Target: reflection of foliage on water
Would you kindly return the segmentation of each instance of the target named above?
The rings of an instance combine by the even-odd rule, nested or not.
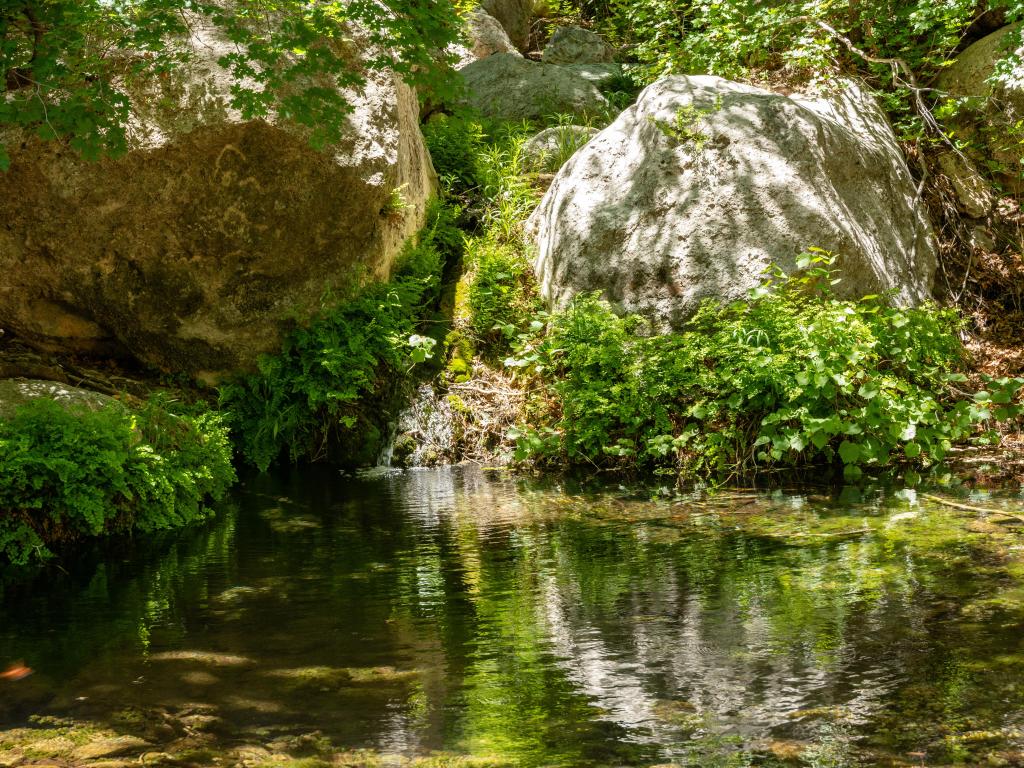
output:
[[[740,766],[778,759],[819,767],[852,764],[858,750],[890,757],[921,750],[934,761],[998,759],[1021,740],[1011,727],[1024,702],[1024,690],[1014,687],[1024,669],[1020,648],[1022,577],[1015,532],[972,531],[954,511],[908,500],[866,500],[854,505],[814,497],[758,494],[650,501],[621,494],[580,494],[437,471],[345,486],[300,475],[292,484],[260,478],[216,524],[130,562],[98,564],[88,577],[16,590],[0,613],[0,654],[33,659],[45,679],[94,683],[120,681],[115,710],[200,696],[233,739],[267,739],[262,733],[318,734],[330,748],[369,748],[414,754],[446,749],[519,765],[675,764]],[[140,674],[145,686],[124,685]]]
[[[188,630],[184,622],[168,621],[168,617],[182,617],[206,600],[206,586],[194,578],[210,561],[227,562],[236,555],[234,546],[237,512],[231,503],[224,503],[215,522],[184,531],[156,532],[139,541],[107,543],[67,564],[69,569],[50,569],[35,582],[17,582],[7,585],[0,608],[0,658],[45,658],[48,663],[43,673],[59,678],[88,665],[120,664],[118,657],[126,653],[146,653],[156,625],[162,633],[183,636]],[[46,599],[46,611],[28,608],[41,590]],[[126,547],[134,549],[130,557],[124,556]]]

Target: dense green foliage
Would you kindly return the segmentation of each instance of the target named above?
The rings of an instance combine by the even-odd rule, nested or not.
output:
[[[717,476],[760,469],[825,463],[845,467],[847,476],[896,463],[924,464],[941,460],[953,445],[976,436],[978,428],[1019,413],[1010,401],[1024,380],[1002,378],[971,397],[955,389],[964,361],[956,312],[929,306],[913,309],[889,308],[876,296],[856,302],[834,299],[828,291],[830,272],[809,255],[802,262],[808,269],[801,277],[767,283],[747,300],[722,306],[707,301],[685,333],[648,337],[635,333],[640,322],[615,316],[607,304],[595,295],[582,296],[552,321],[548,335],[526,342],[511,364],[538,370],[555,397],[548,424],[520,431],[520,455],[562,456],[571,462],[613,467],[666,467]]]
[[[365,413],[377,410],[400,390],[413,366],[431,356],[435,339],[419,335],[421,320],[438,298],[441,274],[446,261],[458,257],[463,237],[454,225],[454,211],[437,205],[417,242],[409,244],[391,281],[368,285],[346,300],[335,302],[327,298],[322,313],[307,325],[290,333],[280,354],[262,358],[258,373],[223,387],[220,399],[243,457],[264,470],[286,450],[292,460],[323,455],[330,441],[357,444],[368,439]]]
[[[64,542],[110,533],[134,531],[146,532],[186,525],[208,515],[208,501],[219,499],[235,479],[227,433],[218,416],[208,412],[172,414],[165,402],[152,401],[135,414],[114,403],[98,411],[64,407],[46,399],[20,407],[12,418],[0,421],[0,560],[21,565],[50,556],[51,550]]]
[[[622,42],[632,43],[632,51],[652,74],[708,72],[725,76],[743,75],[755,68],[772,69],[783,65],[819,73],[843,61],[859,67],[869,63],[847,48],[840,35],[869,56],[880,58],[898,57],[923,74],[943,66],[953,55],[968,26],[985,10],[1003,11],[1011,22],[1021,14],[1021,3],[1003,0],[979,3],[971,0],[893,2],[889,0],[814,0],[807,2],[787,0],[765,3],[752,0],[726,0],[718,2],[663,0],[604,0],[575,6]]]
[[[469,326],[484,355],[502,355],[510,351],[510,345],[521,331],[533,320],[533,315],[539,308],[533,285],[533,277],[531,267],[512,245],[495,243],[490,237],[472,238],[468,248],[473,260],[472,267],[474,271],[467,293],[467,307],[469,311]]]
[[[481,356],[492,362],[510,352],[510,344],[539,308],[529,264],[524,257],[525,245],[521,225],[539,200],[539,192],[531,183],[522,147],[534,128],[526,124],[494,125],[465,114],[432,120],[425,128],[426,141],[446,194],[472,212],[477,230],[466,237],[464,260],[464,291],[460,332],[467,334]],[[579,146],[574,144],[566,150],[566,157]]]
[[[971,26],[986,13],[990,24],[996,20],[1008,23],[1024,18],[1024,5],[1018,0],[966,0],[894,2],[890,0],[776,0],[767,3],[754,0],[643,0],[564,0],[556,4],[561,12],[583,17],[621,46],[639,65],[631,69],[635,78],[645,84],[667,74],[714,74],[735,79],[825,80],[840,72],[862,76],[878,89],[905,139],[945,139],[956,133],[949,125],[940,129],[946,138],[940,137],[930,115],[951,114],[958,106],[936,91],[916,89],[929,84],[979,32]],[[1020,77],[1006,66],[1007,77]]]
[[[446,193],[456,197],[468,197],[479,194],[486,180],[486,172],[481,159],[485,145],[485,129],[482,122],[463,115],[455,116],[437,114],[423,126],[424,138],[435,169]]]
[[[336,0],[311,3],[294,0],[116,0],[13,0],[0,7],[0,114],[0,128],[12,125],[34,129],[45,139],[65,139],[86,157],[125,151],[134,95],[172,75],[193,53],[187,34],[204,19],[238,48],[219,61],[233,76],[232,103],[247,118],[277,116],[308,127],[315,146],[339,139],[349,106],[339,89],[362,84],[366,69],[392,68],[414,84],[444,89],[445,74],[433,57],[457,36],[458,16],[448,0]],[[357,29],[379,48],[367,61],[360,61],[352,44]],[[0,142],[0,169],[10,161]]]

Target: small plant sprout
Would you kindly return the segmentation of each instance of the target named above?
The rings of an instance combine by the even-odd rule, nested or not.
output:
[[[408,344],[411,349],[409,357],[412,364],[414,365],[433,358],[434,349],[437,343],[436,339],[431,337],[414,334],[408,338]]]

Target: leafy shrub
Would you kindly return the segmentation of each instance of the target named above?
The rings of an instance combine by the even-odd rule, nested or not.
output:
[[[467,298],[470,330],[478,343],[478,348],[487,356],[495,357],[509,352],[511,343],[530,322],[538,307],[538,301],[533,287],[532,270],[516,245],[497,243],[486,237],[470,239],[467,244],[467,260],[471,274]]]
[[[171,414],[166,403],[152,401],[136,414],[114,404],[97,411],[64,407],[46,399],[21,406],[10,419],[0,421],[0,559],[19,565],[50,556],[52,548],[64,542],[116,532],[147,531],[177,527],[205,518],[208,513],[207,501],[220,499],[235,480],[227,431],[215,413]]]
[[[436,171],[446,191],[457,196],[465,195],[482,185],[483,181],[478,158],[484,145],[484,130],[479,122],[466,117],[437,114],[424,126],[423,132],[427,147]]]
[[[728,77],[739,77],[752,68],[773,68],[786,64],[809,71],[824,71],[846,56],[858,67],[868,63],[848,51],[838,37],[819,24],[824,23],[840,34],[854,40],[860,49],[875,57],[900,57],[916,70],[934,71],[953,56],[966,28],[976,18],[980,5],[972,0],[952,0],[942,3],[925,0],[894,4],[885,0],[866,0],[857,3],[799,2],[792,0],[767,4],[748,0],[726,0],[714,3],[667,0],[614,0],[594,9],[605,31],[623,42],[634,42],[633,52],[646,67],[649,78],[669,73],[707,72]],[[991,2],[981,6],[1006,7],[1005,3]],[[1016,15],[1021,9],[1010,7],[1011,14]],[[876,73],[885,75],[884,64]]]
[[[643,337],[634,332],[635,320],[617,317],[597,295],[583,295],[553,320],[548,335],[523,345],[512,365],[531,366],[545,378],[554,397],[548,430],[528,429],[519,431],[520,456],[562,453],[571,461],[607,466],[669,467],[710,475],[813,464],[836,464],[855,476],[863,469],[903,462],[918,464],[941,460],[951,446],[975,436],[979,426],[1019,413],[1011,401],[1024,379],[991,379],[989,389],[967,398],[952,387],[967,378],[955,372],[965,361],[958,335],[961,323],[953,311],[927,306],[914,309],[890,308],[873,296],[857,302],[834,299],[827,290],[831,273],[808,256],[802,265],[811,267],[803,277],[766,283],[746,301],[724,305],[706,301],[685,333]]]
[[[454,210],[435,205],[428,224],[415,244],[408,246],[391,281],[369,285],[355,296],[326,309],[306,327],[298,328],[287,337],[281,353],[260,359],[259,372],[222,387],[220,400],[243,457],[264,470],[286,450],[292,460],[322,456],[330,439],[352,437],[351,444],[368,444],[367,435],[351,433],[359,425],[366,426],[364,415],[377,410],[401,387],[413,365],[430,354],[430,346],[417,333],[419,320],[430,305],[436,302],[443,264],[460,250],[463,236],[454,226]]]

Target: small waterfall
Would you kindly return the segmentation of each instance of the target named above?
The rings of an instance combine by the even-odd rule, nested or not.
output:
[[[456,444],[455,414],[446,395],[439,394],[430,384],[424,384],[419,387],[409,407],[401,412],[394,427],[392,438],[387,441],[381,456],[381,465],[406,467],[423,466],[435,466],[455,461]]]

